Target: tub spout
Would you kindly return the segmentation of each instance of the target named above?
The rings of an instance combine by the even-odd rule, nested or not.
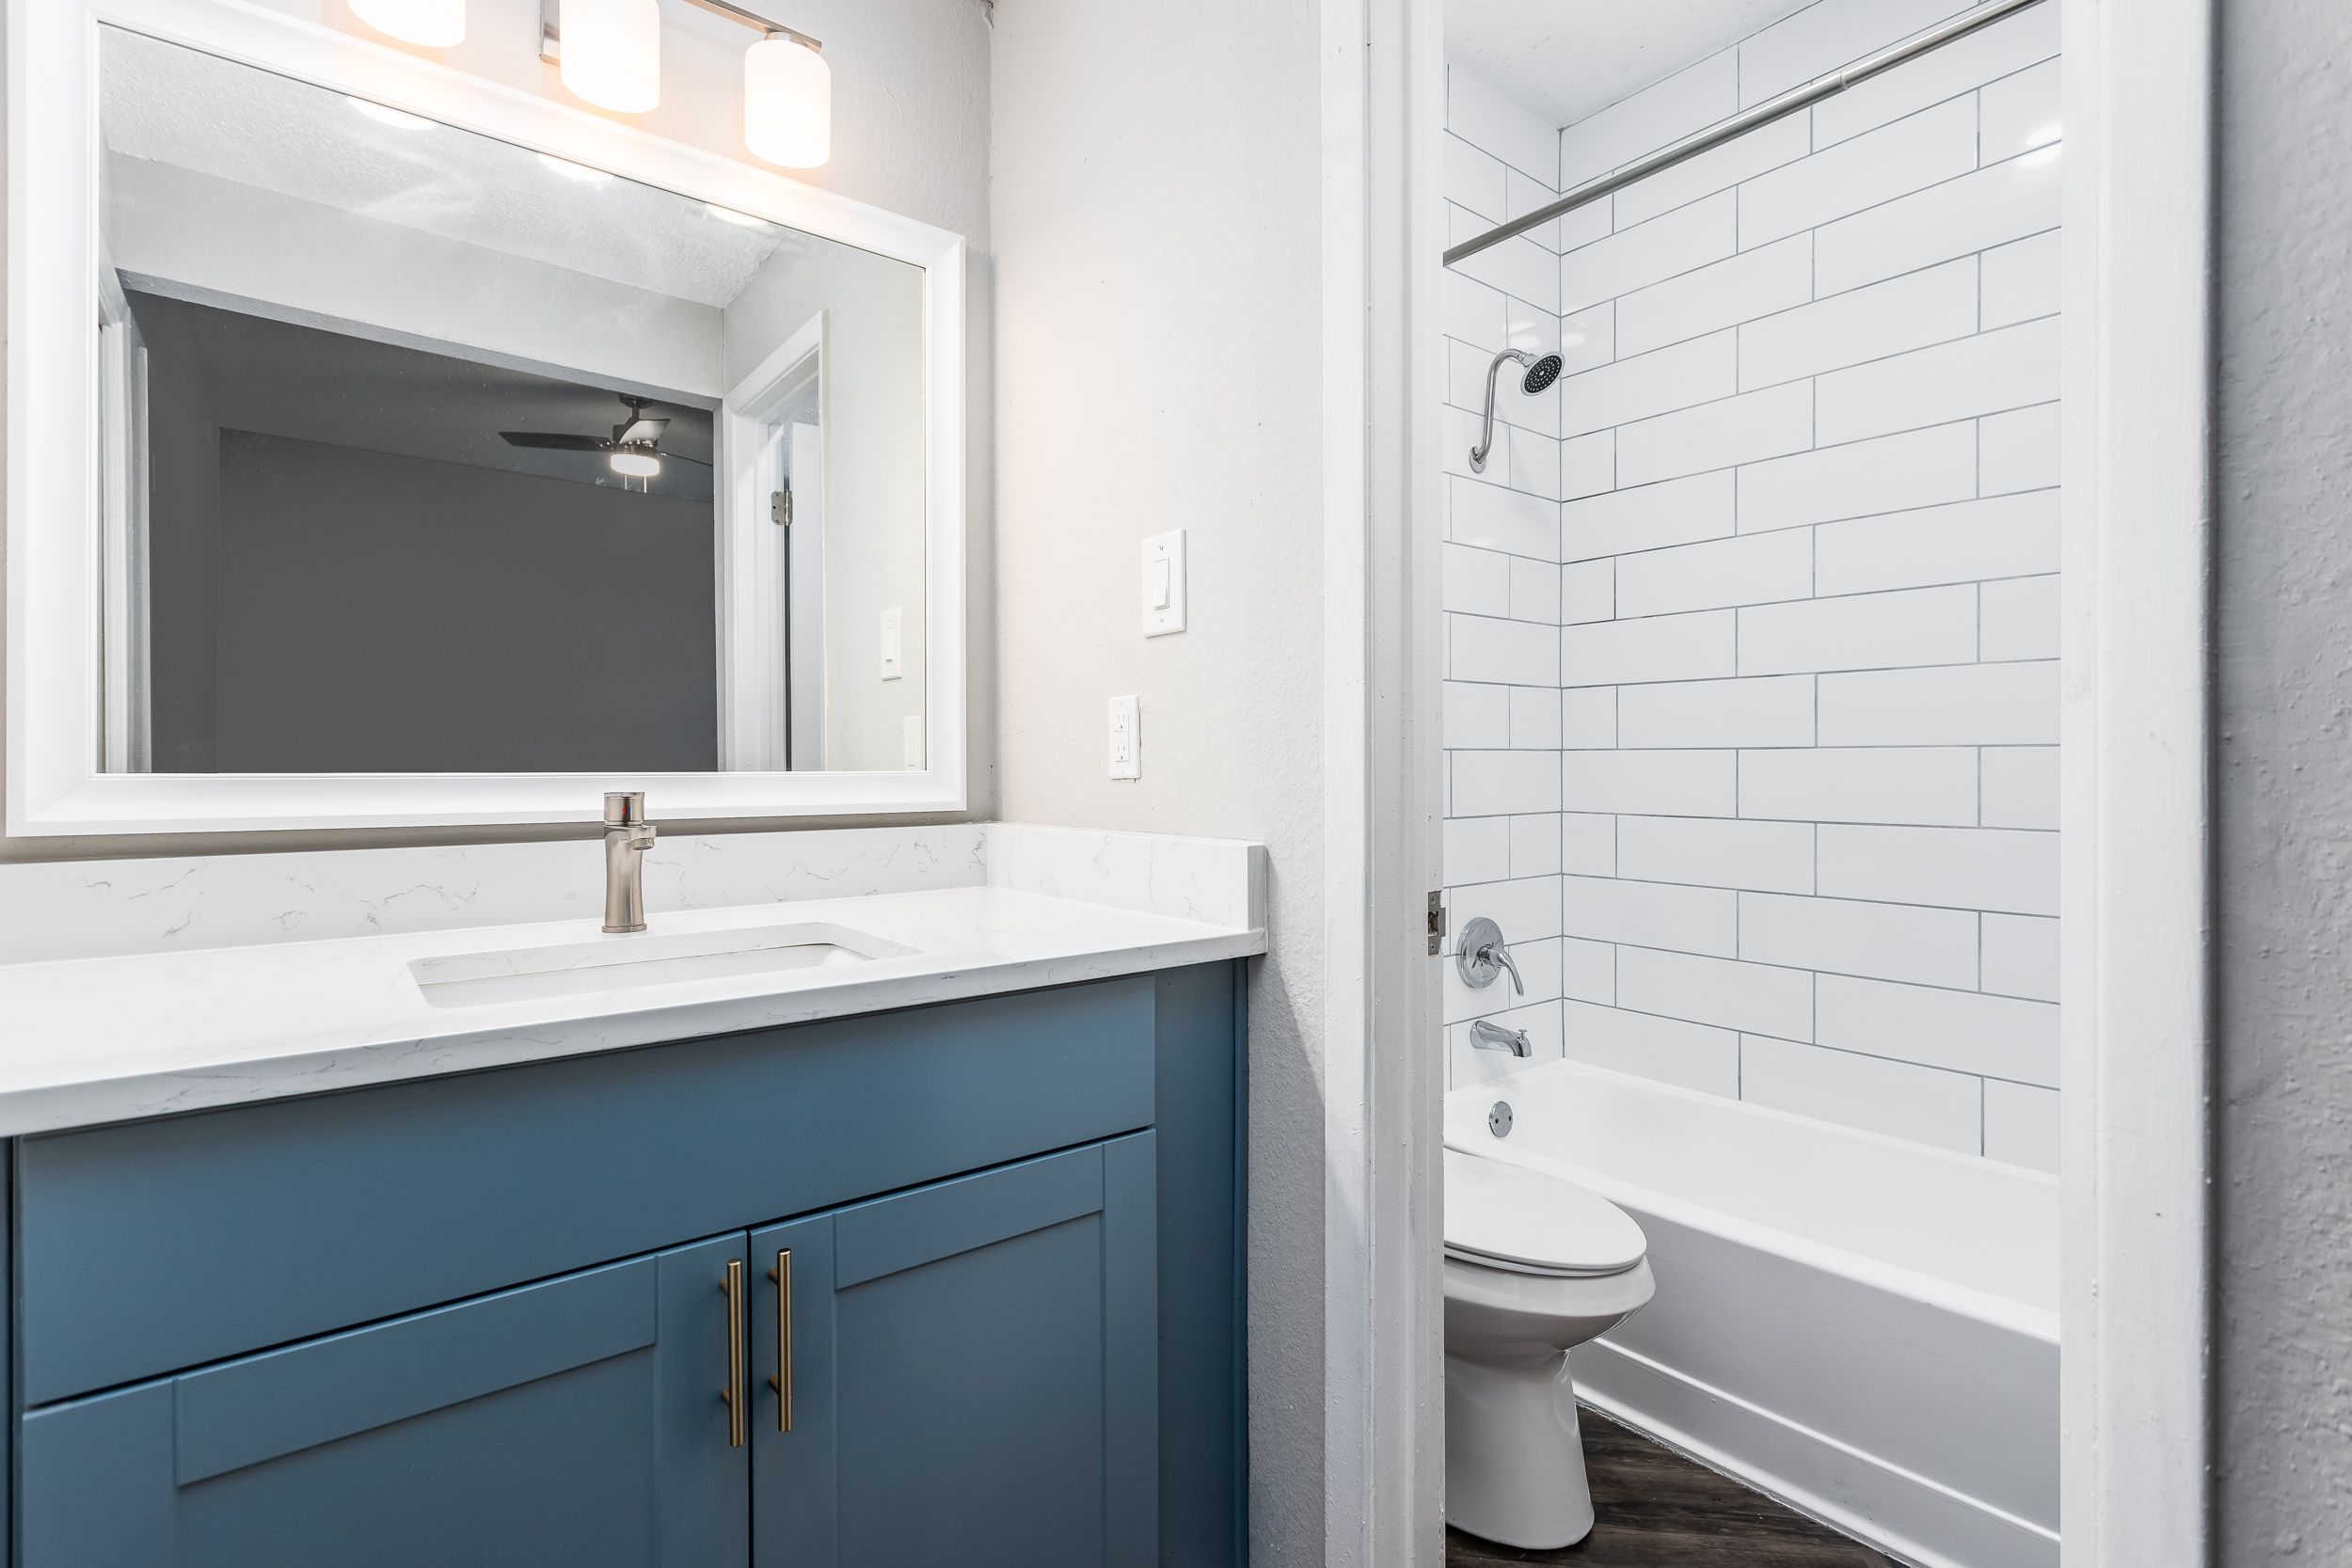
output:
[[[1471,1043],[1476,1049],[1510,1052],[1515,1057],[1525,1058],[1531,1054],[1531,1043],[1527,1031],[1510,1029],[1483,1018],[1471,1025]]]

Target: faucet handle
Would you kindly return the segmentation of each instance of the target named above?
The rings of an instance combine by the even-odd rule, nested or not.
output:
[[[1517,993],[1524,995],[1525,985],[1498,926],[1488,917],[1479,915],[1465,925],[1460,934],[1455,959],[1457,972],[1465,984],[1477,990],[1491,985],[1502,972],[1509,972]]]
[[[604,797],[603,822],[607,828],[641,827],[644,820],[644,794],[641,792],[607,792]]]

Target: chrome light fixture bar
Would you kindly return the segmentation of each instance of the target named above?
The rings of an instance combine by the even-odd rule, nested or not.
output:
[[[782,37],[814,52],[822,50],[818,40],[723,0],[687,0],[688,4],[752,28],[771,37]],[[542,0],[539,57],[549,63],[560,62],[560,0]]]
[[[1991,0],[1986,4],[1842,69],[1791,89],[1610,173],[1586,182],[1553,201],[1446,249],[1442,261],[1449,266],[1761,127],[1781,119],[2041,2],[2037,0]],[[692,0],[706,6],[711,0]]]
[[[821,51],[821,44],[818,40],[758,15],[727,0],[688,0],[688,3],[711,13],[724,17],[759,31],[771,38],[782,37],[813,52]]]
[[[755,30],[763,36],[745,57],[744,143],[756,157],[784,166],[803,168],[822,165],[830,157],[831,80],[818,40],[724,0],[688,0],[697,8]],[[632,113],[651,108],[658,94],[658,40],[650,49],[636,41],[621,52],[639,72],[653,71],[656,83],[621,83],[617,93],[606,91],[601,83],[611,72],[598,72],[596,82],[565,64],[562,38],[563,0],[541,0],[539,56],[564,70],[565,84],[591,102]],[[600,49],[614,40],[599,40]]]

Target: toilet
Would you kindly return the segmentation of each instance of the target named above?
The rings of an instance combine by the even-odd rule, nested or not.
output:
[[[1472,1535],[1518,1548],[1550,1550],[1582,1540],[1594,1523],[1566,1352],[1609,1330],[1650,1300],[1655,1289],[1644,1235],[1632,1218],[1599,1196],[1555,1176],[1450,1148],[1443,1153],[1447,1517],[1449,1524]]]

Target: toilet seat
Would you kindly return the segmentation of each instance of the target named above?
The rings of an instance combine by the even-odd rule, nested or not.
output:
[[[1444,1252],[1451,1260],[1479,1268],[1554,1277],[1597,1277],[1623,1274],[1643,1264],[1647,1245],[1638,1224],[1612,1202],[1557,1176],[1449,1148],[1444,1150]]]

